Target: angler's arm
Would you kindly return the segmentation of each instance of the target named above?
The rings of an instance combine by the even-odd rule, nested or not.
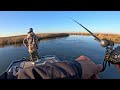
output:
[[[27,38],[25,37],[23,41],[23,44],[27,47],[28,47],[26,41],[27,43]]]
[[[38,37],[36,36],[35,38],[37,39],[35,39],[38,44]]]
[[[81,78],[81,73],[82,75],[81,71],[81,67],[79,66],[80,68],[78,69],[77,67],[79,63],[77,61],[77,64],[76,65],[69,62],[70,61],[63,61],[65,62],[52,63],[54,64],[51,63],[47,63],[41,66],[35,66],[27,68],[26,68],[18,73],[18,79],[61,79],[65,78],[63,79],[67,78],[65,79]]]
[[[20,71],[18,75],[18,79],[61,79],[59,78],[64,79],[62,78],[67,79],[88,79],[92,78],[90,79],[96,79],[93,77],[97,77],[96,76],[102,69],[102,65],[100,64],[97,65],[88,58],[84,56],[81,56],[75,60],[66,60],[61,62],[57,62],[52,64],[51,63],[47,63],[41,66],[38,66],[26,68],[24,70]]]

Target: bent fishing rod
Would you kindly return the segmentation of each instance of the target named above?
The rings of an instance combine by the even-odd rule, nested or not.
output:
[[[103,68],[101,72],[105,70],[108,62],[109,66],[111,65],[109,64],[120,64],[120,46],[117,46],[113,51],[114,43],[114,42],[110,40],[108,40],[104,38],[105,39],[100,39],[96,36],[89,30],[84,26],[75,20],[71,18],[69,19],[71,19],[75,22],[82,27],[87,31],[100,43],[103,48],[106,48],[106,51],[103,63]]]

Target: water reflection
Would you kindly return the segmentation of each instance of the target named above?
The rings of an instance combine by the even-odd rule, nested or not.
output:
[[[49,41],[50,40],[63,39],[68,37],[70,36],[61,36],[63,37],[59,37],[47,38],[40,40],[40,42]]]
[[[22,46],[24,44],[20,43],[17,43],[19,44],[14,44],[4,45],[0,45],[0,48],[5,48],[9,46],[13,46],[14,48],[18,48]]]
[[[103,60],[104,60],[105,52],[106,49],[101,47],[100,43],[94,40],[94,38],[90,36],[81,36],[71,35],[67,37],[65,37],[53,38],[41,40],[38,46],[39,46],[39,50],[38,51],[39,55],[43,56],[46,55],[55,55],[62,60],[71,60],[76,58],[80,56],[81,55],[85,55],[87,56],[93,61],[97,64],[102,64]],[[16,44],[18,45],[7,46],[9,47],[0,48],[0,74],[4,71],[5,71],[9,64],[14,60],[20,59],[20,58],[24,57],[29,58],[29,53],[26,47],[22,44]],[[111,67],[107,67],[105,71],[101,73],[100,74],[100,78],[103,79],[114,79],[119,78],[120,80],[120,75],[118,74],[116,69],[115,69],[114,65],[111,65]],[[115,47],[118,46],[116,43]]]
[[[0,45],[0,48],[3,48],[7,45]]]
[[[24,45],[21,43],[12,45],[14,48],[18,48]]]

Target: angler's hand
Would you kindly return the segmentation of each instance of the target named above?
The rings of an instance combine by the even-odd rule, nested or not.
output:
[[[80,57],[76,59],[81,65],[82,67],[82,79],[98,79],[98,78],[97,74],[101,71],[103,67],[102,64],[99,64],[97,65],[87,57],[85,56],[80,56]]]
[[[28,45],[25,45],[25,47],[28,47]]]

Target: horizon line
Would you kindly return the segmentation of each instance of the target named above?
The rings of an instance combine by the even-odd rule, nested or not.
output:
[[[39,34],[52,33],[90,33],[88,32],[79,32],[75,31],[77,32],[46,32],[36,33],[34,34]],[[28,34],[22,34],[16,35],[18,34],[14,35],[4,36],[0,36],[0,38],[5,37],[10,37],[19,36],[23,36]],[[117,34],[119,33],[115,33],[109,32],[110,33],[104,32],[105,33],[99,32],[95,32],[92,34]]]

